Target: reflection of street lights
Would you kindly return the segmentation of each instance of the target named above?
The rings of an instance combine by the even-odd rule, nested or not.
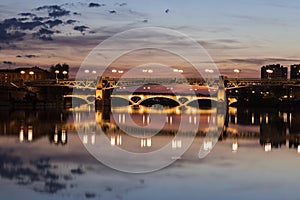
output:
[[[64,71],[62,72],[64,76],[64,78],[65,80],[68,73],[67,71]]]
[[[273,70],[269,69],[266,70],[267,74],[267,78],[270,79],[272,77],[270,77],[273,72]]]
[[[237,138],[235,138],[232,145],[232,152],[234,152],[234,153],[238,151],[238,142]]]
[[[58,83],[58,78],[59,70],[55,70],[56,79],[56,83]]]
[[[272,146],[270,142],[266,142],[268,143],[265,143],[265,152],[270,152],[272,148]]]

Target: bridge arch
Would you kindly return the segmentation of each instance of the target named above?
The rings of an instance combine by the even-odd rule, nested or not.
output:
[[[157,104],[159,104],[163,106],[167,106],[174,107],[179,106],[182,104],[176,100],[178,99],[171,98],[167,96],[156,96],[154,97],[150,97],[142,99],[139,103],[139,105],[150,106]]]
[[[189,101],[187,101],[184,105],[186,106],[200,108],[208,108],[206,109],[216,107],[218,101],[216,101],[218,100],[212,97],[198,97],[200,98],[195,98]]]
[[[63,96],[64,100],[68,99],[69,97],[73,102],[73,99],[77,99],[82,101],[83,103],[81,104],[94,104],[95,102],[95,96],[93,95],[77,95],[71,94],[73,95],[65,95]]]

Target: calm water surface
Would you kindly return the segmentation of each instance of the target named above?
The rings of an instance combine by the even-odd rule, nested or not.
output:
[[[231,199],[299,199],[300,161],[298,150],[300,131],[300,111],[294,110],[269,110],[230,108],[227,119],[227,132],[222,135],[219,141],[208,156],[203,159],[198,159],[198,153],[209,124],[217,123],[212,110],[191,110],[181,111],[177,108],[171,109],[163,113],[145,108],[136,112],[127,107],[122,109],[117,109],[111,114],[108,109],[101,111],[93,112],[93,108],[79,109],[73,115],[72,110],[16,110],[12,111],[1,108],[0,136],[0,199],[181,199],[218,199],[222,198]],[[99,137],[98,133],[87,128],[89,123],[97,123],[105,132],[110,144],[134,152],[150,152],[160,148],[170,141],[174,149],[182,147],[181,141],[172,140],[178,127],[179,114],[185,119],[188,126],[192,127],[199,122],[198,133],[191,147],[177,160],[171,165],[159,171],[143,174],[130,174],[117,171],[102,164],[89,154],[84,145],[97,145]],[[152,137],[147,136],[138,138],[127,135],[119,129],[117,125],[123,124],[125,128],[131,128],[135,123],[145,127],[161,115],[165,118],[165,124],[160,134]],[[80,129],[87,131],[78,136],[75,123],[80,122]],[[150,128],[155,130],[155,122]]]

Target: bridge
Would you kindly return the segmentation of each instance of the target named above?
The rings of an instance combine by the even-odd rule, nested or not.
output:
[[[277,86],[290,91],[282,95],[282,98],[291,99],[300,99],[300,80],[274,79],[244,79],[224,78],[222,83],[214,79],[208,80],[210,79],[192,78],[183,79],[177,78],[129,78],[123,79],[98,77],[97,80],[93,79],[87,79],[77,80],[73,79],[54,81],[56,80],[38,80],[25,83],[29,86],[42,87],[65,87],[73,89],[73,93],[63,95],[64,99],[73,98],[77,98],[88,104],[94,104],[95,99],[99,100],[105,104],[111,101],[111,99],[120,99],[127,100],[127,103],[134,105],[139,105],[151,100],[155,101],[160,100],[165,101],[167,100],[179,106],[185,106],[197,100],[204,102],[210,100],[213,102],[217,102],[221,99],[221,96],[203,95],[198,95],[180,94],[176,96],[168,93],[154,93],[150,90],[146,93],[142,93],[133,95],[125,94],[116,94],[114,91],[131,87],[135,87],[146,85],[150,83],[161,85],[179,85],[202,86],[209,88],[216,89],[223,83],[225,87],[224,90],[228,94],[227,98],[229,105],[237,101],[239,95],[238,93],[254,88],[251,92],[255,93],[255,90],[262,90],[271,86]],[[249,95],[253,95],[250,92]]]

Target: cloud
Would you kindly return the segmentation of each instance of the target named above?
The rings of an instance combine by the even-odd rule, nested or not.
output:
[[[122,6],[120,7],[125,6],[128,4],[126,3],[115,3],[115,5]]]
[[[69,15],[70,11],[64,10],[57,10],[59,11],[55,11],[49,12],[49,16],[57,18],[58,17]]]
[[[17,40],[18,41],[23,40],[23,37],[27,34],[17,31],[12,32],[12,31],[8,33],[5,27],[1,24],[0,25],[0,43],[4,43],[13,41]]]
[[[26,12],[22,13],[17,14],[21,16],[31,17],[35,17],[36,15],[37,14]]]
[[[46,19],[49,19],[49,17],[41,17],[35,16],[33,19],[33,21],[42,21]]]
[[[89,8],[94,7],[102,7],[100,6],[104,5],[106,4],[93,3],[89,3],[88,7],[91,7]]]
[[[76,26],[75,25],[74,30],[78,31],[83,32],[87,29],[89,29],[89,27],[85,26]]]
[[[48,29],[42,28],[36,33],[39,35],[44,35],[45,34],[50,35],[54,34],[54,31]]]
[[[243,49],[248,47],[242,45],[239,41],[230,39],[218,39],[214,40],[204,41],[199,41],[197,42],[205,48],[208,49],[223,49],[227,50],[234,49]]]
[[[73,24],[79,21],[70,19],[66,21],[66,24]]]
[[[16,64],[14,62],[10,61],[3,61],[3,64],[10,65]]]
[[[74,15],[80,16],[82,14],[78,12],[73,12],[73,16]]]
[[[293,62],[300,63],[300,59],[294,58],[246,58],[242,59],[239,58],[235,59],[229,59],[229,62],[231,62],[243,64],[248,64],[263,65],[267,63],[274,63],[289,62]]]
[[[53,41],[53,38],[50,36],[54,34],[54,31],[44,28],[42,28],[37,32],[32,34],[32,35],[34,38],[38,38],[43,41]]]
[[[32,54],[28,54],[23,57],[31,58],[35,58],[39,56],[37,56]]]
[[[264,24],[281,25],[285,25],[285,23],[283,19],[278,18],[262,17],[246,15],[238,14],[234,14],[236,15],[229,15],[229,17],[236,19],[242,22],[243,24],[248,23],[255,23],[255,24],[259,23]]]
[[[70,14],[70,11],[67,10],[58,5],[44,5],[46,6],[41,6],[35,9],[37,11],[46,10],[48,11],[48,15],[51,17],[57,18],[58,17],[66,16]]]
[[[44,23],[47,24],[50,28],[54,28],[53,27],[64,23],[62,22],[64,21],[57,19],[53,20],[49,20]]]
[[[40,26],[44,24],[40,21],[24,22],[21,21],[16,18],[9,18],[11,19],[6,19],[1,23],[2,27],[3,27],[7,29],[12,28],[24,30],[31,30],[38,26]]]

